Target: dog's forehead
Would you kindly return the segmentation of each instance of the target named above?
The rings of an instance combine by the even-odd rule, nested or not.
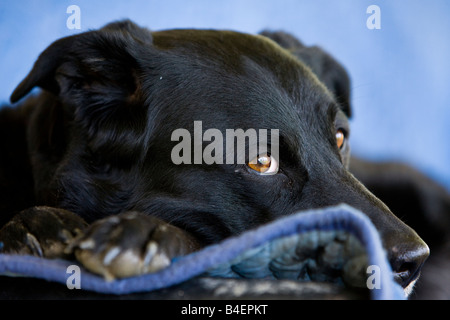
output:
[[[188,64],[193,68],[198,67],[205,73],[212,69],[241,75],[248,71],[250,62],[278,76],[279,80],[285,80],[290,83],[300,79],[306,79],[310,81],[318,81],[308,67],[296,57],[273,41],[265,36],[248,34],[231,31],[175,29],[175,30],[162,31],[153,33],[153,45],[162,52],[168,53],[167,58],[179,58],[176,62]],[[265,73],[261,75],[265,78],[269,75]],[[251,77],[257,73],[249,73]]]
[[[304,113],[319,112],[326,116],[328,106],[333,104],[333,98],[309,68],[288,52],[266,37],[239,33],[231,31],[199,30],[172,30],[153,33],[153,43],[160,53],[153,60],[151,71],[147,76],[157,80],[151,86],[152,93],[158,93],[157,99],[164,99],[164,103],[158,103],[174,110],[158,114],[183,115],[176,120],[190,122],[201,120],[209,127],[218,126],[225,128],[254,128],[256,123],[262,128],[274,128],[297,127],[296,122],[300,121]]]

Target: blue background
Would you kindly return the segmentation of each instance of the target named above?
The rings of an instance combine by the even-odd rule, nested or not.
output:
[[[229,0],[225,1],[205,0],[166,0],[155,1],[133,0],[124,1],[66,0],[28,0],[12,1],[0,0],[0,102],[6,103],[12,90],[27,74],[40,52],[57,38],[100,27],[113,20],[128,18],[153,30],[173,28],[217,28],[256,33],[264,29],[281,29],[292,33],[308,45],[320,45],[338,59],[349,71],[352,81],[352,100],[354,112],[351,141],[354,154],[376,160],[399,160],[415,166],[450,188],[450,0],[292,0]],[[370,15],[366,13],[367,6],[377,4],[381,10],[381,30],[369,30],[366,26],[366,21]],[[70,30],[65,26],[70,14],[66,13],[67,7],[74,4],[81,8],[81,30]]]

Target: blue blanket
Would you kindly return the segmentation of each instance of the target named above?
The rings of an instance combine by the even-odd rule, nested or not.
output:
[[[209,246],[195,253],[175,259],[170,266],[156,273],[111,281],[107,281],[101,277],[91,273],[81,267],[81,289],[102,293],[119,294],[146,292],[171,286],[198,276],[253,278],[295,279],[299,281],[324,281],[351,286],[369,288],[371,299],[405,299],[402,288],[394,282],[391,269],[377,231],[369,219],[360,212],[346,205],[331,208],[305,211],[279,219],[273,222],[224,241],[218,244]],[[29,256],[0,254],[0,275],[32,277],[65,284],[71,275],[67,268],[77,262],[57,259],[52,260]]]

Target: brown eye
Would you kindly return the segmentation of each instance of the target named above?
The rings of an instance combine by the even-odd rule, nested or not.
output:
[[[342,129],[338,129],[336,133],[336,142],[339,149],[342,149],[344,145],[345,139],[345,134],[343,130]]]
[[[248,167],[260,174],[263,175],[269,175],[276,174],[278,171],[278,163],[271,155],[267,154],[262,154],[257,157],[248,163]]]

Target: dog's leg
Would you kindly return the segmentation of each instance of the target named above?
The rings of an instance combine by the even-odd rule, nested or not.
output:
[[[139,212],[133,211],[113,216],[94,222],[83,236],[74,241],[70,247],[79,261],[88,269],[109,279],[119,278],[154,272],[170,265],[173,258],[191,253],[200,247],[199,243],[190,235],[186,232],[155,217],[146,215]]]
[[[0,253],[25,254],[49,258],[73,258],[73,255],[88,269],[103,276],[108,279],[127,277],[157,271],[169,265],[173,258],[191,253],[202,246],[188,233],[157,218],[137,212],[129,212],[99,220],[88,226],[86,222],[76,214],[66,210],[42,206],[30,208],[19,213],[0,230]]]
[[[70,256],[65,250],[68,244],[81,234],[87,225],[85,221],[77,215],[69,211],[50,207],[40,206],[30,208],[22,211],[16,215],[6,224],[0,230],[0,252],[14,254],[26,254],[49,258],[66,258]]]

